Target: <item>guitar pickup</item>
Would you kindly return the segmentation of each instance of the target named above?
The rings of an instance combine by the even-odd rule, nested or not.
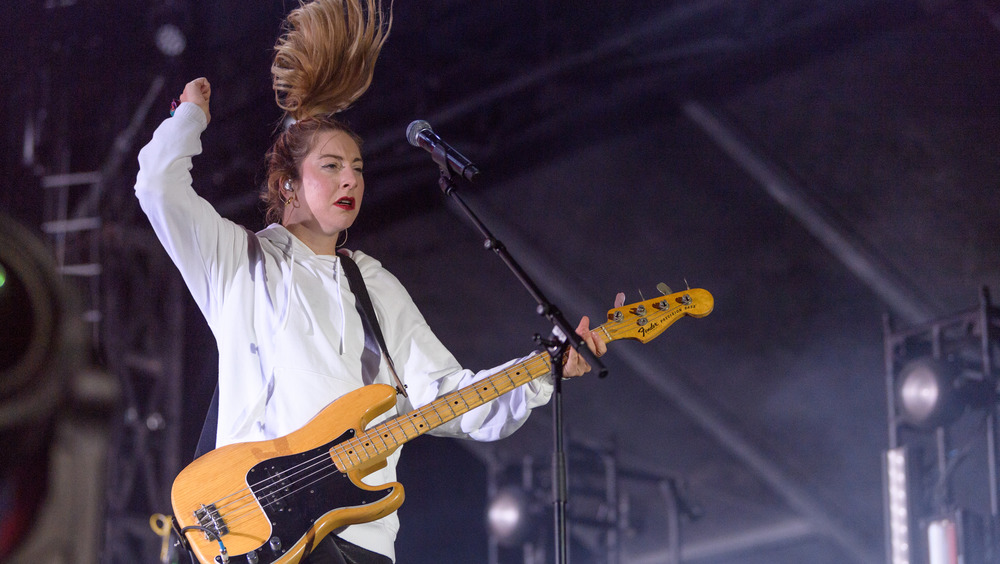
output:
[[[280,467],[273,465],[261,468],[268,477],[259,484],[253,485],[251,489],[261,504],[272,512],[282,513],[290,510],[287,503],[288,497],[294,493],[292,486],[289,480],[289,474]],[[259,469],[254,467],[253,471]]]

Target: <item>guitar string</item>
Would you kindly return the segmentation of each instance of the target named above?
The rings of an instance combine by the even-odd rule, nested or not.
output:
[[[279,490],[284,487],[295,486],[304,478],[295,476],[301,472],[304,467],[307,471],[314,463],[327,460],[335,467],[331,455],[336,455],[342,459],[346,456],[353,466],[355,464],[351,457],[351,453],[359,451],[358,447],[350,450],[345,450],[353,443],[363,444],[361,438],[365,437],[369,438],[368,444],[371,444],[370,437],[372,429],[360,436],[340,443],[328,451],[315,457],[315,458],[302,462],[283,471],[262,480],[244,489],[225,496],[216,502],[217,504],[223,500],[245,492],[245,494],[227,503],[221,507],[216,507],[221,519],[223,513],[222,509],[227,508],[234,503],[246,500],[247,502],[237,507],[231,509],[225,512],[227,523],[234,524],[247,515],[238,516],[234,519],[229,517],[235,514],[241,509],[246,508],[253,510],[261,498],[266,498],[274,493],[268,489],[274,487],[276,483],[281,482],[278,486]],[[437,407],[433,404],[447,405],[454,415],[454,409],[451,405],[453,399],[461,399],[465,404],[471,408],[470,403],[476,403],[475,401],[470,402],[468,398],[470,388],[474,392],[480,403],[482,405],[492,400],[485,400],[478,390],[480,382],[474,388],[471,386],[457,391],[454,395],[450,394],[442,398],[440,402],[432,402],[417,412],[425,410],[434,412],[443,423],[444,419],[437,411]],[[410,438],[403,426],[403,419],[413,425],[418,437],[421,433],[413,422],[414,416],[401,416],[389,420],[384,423],[379,425],[379,427],[395,427],[402,432],[408,441]],[[493,377],[487,379],[484,382],[491,384],[498,395],[502,395],[521,385],[516,382],[511,374],[517,370],[513,367],[500,371],[496,376],[506,377],[514,386],[510,389],[503,391],[492,382]],[[540,359],[543,366],[547,366],[544,355],[537,354],[530,357],[517,366],[522,367],[530,374],[533,368],[538,368],[538,362]],[[268,503],[261,503],[261,507],[269,507],[281,501],[287,497],[301,491],[302,487],[306,487],[327,476],[322,476],[316,480]],[[378,433],[384,442],[385,434]],[[285,485],[289,478],[294,478],[293,481]],[[363,462],[362,456],[358,455],[359,462]],[[306,476],[306,478],[315,474],[314,472]],[[257,490],[253,490],[256,486]],[[428,410],[425,408],[432,408]]]
[[[536,355],[526,360],[517,366],[521,366],[525,367],[525,371],[529,374],[531,374],[532,370],[528,367],[529,364],[533,364],[537,365],[531,368],[538,368],[538,364],[537,360],[541,360],[541,365],[543,366],[547,366],[544,356],[540,355]],[[497,397],[499,397],[499,395],[502,395],[507,392],[501,392],[499,388],[491,382],[496,379],[492,377],[491,377],[477,384],[483,384],[482,383],[484,382],[490,384],[494,389],[498,395]],[[515,372],[517,371],[512,368],[510,368],[502,371],[496,375],[494,376],[505,376],[509,379],[514,383],[515,382],[511,376],[509,375],[511,372]],[[482,387],[483,386],[477,385],[476,388],[476,396],[479,400],[479,405],[483,405],[489,401],[491,401],[492,400],[487,400],[483,398],[481,392],[480,394],[478,388]],[[295,495],[293,494],[297,493],[302,490],[303,487],[307,487],[312,484],[316,482],[314,481],[302,487],[301,487],[297,490],[293,492],[291,492],[287,494],[283,497],[279,498],[276,500],[274,500],[274,502],[278,502],[282,500],[290,495]],[[432,402],[432,404],[429,404],[423,408],[417,411],[434,411],[436,414],[438,410],[431,408],[433,409],[427,409],[431,407],[432,407],[435,402]],[[361,439],[363,437],[357,437],[359,438],[349,440],[339,444],[338,447],[347,443],[354,442],[358,442],[358,443],[362,442]],[[459,395],[463,395],[467,396],[469,395],[467,392],[470,387],[468,387],[458,391]],[[331,464],[335,466],[331,458],[327,458],[327,460],[329,460]],[[469,402],[463,398],[463,399],[467,405],[468,406],[470,402]],[[443,423],[443,418],[438,414],[437,413],[438,417],[442,420]],[[449,403],[450,405],[450,398],[449,400],[445,402],[440,402],[443,403]],[[447,395],[446,398],[442,398],[440,399],[444,400],[449,397]],[[406,417],[407,420],[411,419],[411,417]],[[336,446],[335,448],[330,450],[336,450],[337,448]],[[489,388],[487,387],[482,389],[484,389],[484,390]],[[367,443],[371,443],[370,439]],[[535,378],[532,378],[527,381],[529,381]],[[359,450],[355,448],[354,451],[355,451]],[[475,401],[471,402],[475,404]],[[371,433],[369,433],[364,434],[367,435]],[[418,433],[418,435],[423,433]],[[338,473],[340,473],[338,468]],[[421,427],[424,425],[420,425]],[[423,418],[426,419],[426,417]]]
[[[370,436],[375,429],[371,429],[363,435],[340,443],[326,453],[291,467],[287,470],[273,475],[258,482],[253,486],[260,486],[269,480],[281,480],[277,490],[267,490],[276,484],[270,484],[239,498],[244,499],[249,498],[246,503],[231,509],[225,513],[225,521],[230,525],[234,525],[246,518],[256,515],[256,509],[258,502],[262,508],[269,508],[289,497],[316,483],[325,478],[342,474],[330,455],[333,451],[340,450],[342,455],[348,455],[349,459],[351,452],[356,452],[361,449],[355,448],[348,452],[343,452],[348,443],[363,443],[362,438],[369,437],[367,443],[371,444]],[[498,377],[504,376],[514,384],[513,390],[518,386],[510,373],[518,372],[517,368],[511,367],[477,384],[478,389],[483,382],[489,383],[499,395],[507,394],[491,382]],[[544,355],[535,355],[516,366],[523,367],[529,375],[533,369],[540,368],[537,361],[542,360],[541,365],[547,367]],[[454,414],[454,409],[450,406],[452,397],[450,393],[439,401],[425,406],[417,412],[434,411],[440,420],[444,420],[432,404],[437,403],[449,404],[449,408]],[[402,430],[402,419],[410,423],[418,431],[416,437],[421,434],[409,416],[401,416],[390,420],[379,426],[396,426]],[[317,470],[303,476],[296,474],[301,474],[302,468],[309,464],[309,468],[315,466],[314,462],[318,462],[321,467]],[[470,402],[467,400],[469,387],[456,391],[458,396],[469,406]],[[302,485],[303,480],[307,480],[330,467],[336,468],[336,472],[321,475]],[[483,406],[487,402],[476,389],[475,394]],[[278,497],[272,497],[277,491],[286,490],[285,494]],[[411,438],[403,430],[407,440]],[[365,462],[358,453],[359,461]],[[289,491],[289,487],[297,488]],[[371,455],[366,452],[371,460]],[[535,364],[529,368],[529,364]]]
[[[233,503],[249,498],[251,501],[233,509],[226,513],[227,517],[244,508],[249,508],[249,512],[232,520],[226,519],[229,524],[235,523],[250,515],[254,515],[253,510],[258,503],[264,508],[269,507],[284,500],[289,496],[293,495],[325,478],[338,473],[343,473],[333,460],[333,455],[337,456],[343,465],[343,456],[347,455],[352,467],[357,466],[349,455],[363,449],[370,460],[372,456],[367,453],[367,448],[346,450],[350,444],[354,443],[364,445],[361,440],[364,436],[369,439],[366,444],[373,444],[370,438],[374,429],[370,429],[359,436],[342,442],[320,455],[291,467],[245,488],[222,497],[216,503],[240,494],[245,494],[223,505],[227,507]],[[451,405],[453,399],[461,399],[471,410],[472,408],[467,398],[469,389],[473,390],[481,403],[475,407],[481,406],[495,398],[486,401],[479,392],[480,383],[489,383],[497,393],[499,397],[538,377],[536,376],[518,384],[510,374],[517,371],[512,366],[483,381],[456,391],[415,411],[420,414],[424,411],[433,411],[443,423],[445,422],[435,405],[448,407],[453,416],[449,421],[457,415]],[[310,469],[318,463],[322,464],[325,460],[329,463],[326,466],[336,468],[337,472],[323,475],[304,485],[299,486],[300,481],[330,468],[321,468],[309,474],[304,478],[300,476],[289,484],[299,488],[267,503],[261,503],[260,498],[273,495],[274,491],[267,491],[268,487],[273,487],[277,481],[285,482],[290,477]],[[417,418],[413,415],[406,416],[400,415],[380,424],[375,428],[382,428],[387,429],[393,427],[402,432],[407,441],[411,439],[402,425],[403,420],[408,421],[417,432],[416,436],[423,434],[411,420]],[[614,336],[622,325],[631,322],[610,320],[594,330],[602,329],[607,337],[606,343],[614,340]],[[546,366],[545,355],[536,354],[515,366],[522,367],[530,374],[539,361]],[[495,382],[503,379],[496,376],[506,377],[514,386],[510,389],[501,391]],[[673,314],[675,310],[658,310],[653,314],[646,317],[660,317]],[[394,441],[398,441],[394,433],[376,433],[387,447],[384,438],[391,435]],[[356,454],[359,463],[365,462],[360,454]],[[221,519],[222,513],[217,505],[216,509]],[[259,491],[254,491],[254,487],[259,487]],[[378,448],[374,447],[377,454]]]
[[[345,457],[356,467],[354,457],[358,458],[358,462],[365,462],[359,452],[367,449],[351,448],[351,444],[358,444],[363,446],[365,437],[370,445],[374,428],[356,437],[342,442],[325,452],[250,485],[246,488],[223,497],[217,503],[242,493],[244,494],[215,509],[228,525],[233,525],[246,517],[254,515],[257,504],[264,508],[268,508],[327,476],[323,476],[303,486],[299,486],[302,480],[313,476],[315,472],[300,477],[300,473],[311,468],[317,463],[328,461],[334,468],[333,456],[339,457],[343,463]],[[437,408],[447,404],[449,411],[455,412],[451,405],[453,399],[460,399],[471,409],[477,398],[480,406],[491,400],[484,400],[478,389],[474,389],[475,397],[470,399],[469,386],[442,398],[440,402],[433,402],[413,413],[433,411],[443,423],[443,419]],[[515,367],[508,368],[495,375],[501,380],[507,379],[517,386],[512,374],[522,367],[529,374],[535,369],[546,365],[545,356],[536,354]],[[410,424],[418,437],[422,433],[413,421],[413,415],[402,415],[380,424],[379,428],[395,428],[403,433],[407,440],[411,439],[403,425]],[[288,487],[294,487],[298,489],[266,502],[262,501],[276,492]],[[493,385],[499,396],[513,389],[501,392],[499,387]],[[491,377],[476,384],[475,388],[479,388],[481,383],[495,379]],[[380,431],[377,435],[384,439],[384,435]],[[244,502],[235,507],[229,507],[239,502]],[[396,441],[395,434],[390,433]],[[371,459],[371,454],[365,453]]]
[[[355,464],[351,455],[359,450],[357,447],[347,451],[351,443],[363,444],[361,438],[369,438],[368,444],[373,443],[370,439],[372,429],[360,436],[340,443],[328,451],[313,458],[300,463],[274,475],[265,478],[249,487],[221,498],[214,503],[220,504],[222,500],[244,493],[245,494],[222,505],[216,505],[216,509],[222,518],[223,509],[227,508],[234,503],[242,501],[248,501],[242,505],[225,512],[227,517],[234,514],[241,509],[245,507],[254,508],[258,499],[267,497],[273,495],[274,492],[268,490],[277,484],[278,489],[292,485],[296,485],[303,479],[300,477],[296,477],[296,474],[301,473],[303,469],[307,470],[317,462],[321,462],[328,459],[332,465],[336,466],[332,460],[331,455],[335,455],[339,457],[343,464],[343,457],[346,456],[353,466]],[[443,423],[444,419],[438,412],[437,407],[433,404],[446,405],[455,414],[454,408],[452,408],[452,399],[461,399],[471,409],[470,403],[468,398],[470,389],[473,390],[481,405],[493,400],[485,400],[479,392],[479,383],[473,388],[472,386],[459,390],[453,395],[446,396],[439,402],[432,402],[417,412],[422,411],[429,407],[429,411],[433,411]],[[413,422],[414,416],[402,416],[388,420],[378,426],[386,428],[396,427],[396,429],[401,431],[408,441],[410,438],[403,426],[403,420],[407,421],[417,432],[417,436],[422,434]],[[502,395],[519,386],[510,374],[517,371],[513,367],[501,371],[497,376],[503,376],[510,380],[514,387],[508,390],[502,391],[492,382],[493,376],[485,381],[493,386],[498,395]],[[529,358],[517,366],[523,366],[530,373],[532,369],[538,366],[529,366],[532,364],[538,365],[538,360],[542,360],[545,366],[544,355],[536,354]],[[268,507],[301,490],[301,488],[286,495],[266,504],[262,503],[261,506]],[[385,438],[388,434],[392,434],[393,438],[398,441],[392,433],[385,434],[379,433],[378,434],[385,445]],[[240,516],[235,519],[226,519],[226,521],[232,524],[240,520]],[[359,463],[364,461],[360,454],[357,455]],[[285,486],[289,478],[293,478],[292,482]],[[365,447],[365,454],[372,458]],[[306,476],[307,477],[315,474],[315,472]],[[617,325],[620,323],[613,323]]]
[[[282,485],[268,492],[258,495],[251,491],[245,498],[250,497],[247,502],[226,512],[225,517],[226,524],[230,526],[237,524],[246,518],[256,515],[256,509],[258,502],[261,507],[267,508],[279,503],[287,497],[313,484],[328,476],[322,472],[328,469],[324,466],[333,463],[328,457],[323,456],[314,459],[314,463],[304,469],[302,463],[298,465],[295,479],[286,485]],[[282,497],[271,497],[291,487],[298,488]],[[303,486],[299,485],[304,481],[318,475],[317,477]]]

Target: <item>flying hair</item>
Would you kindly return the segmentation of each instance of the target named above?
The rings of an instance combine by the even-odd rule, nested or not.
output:
[[[313,0],[302,3],[286,17],[281,35],[277,41],[271,71],[277,105],[295,120],[321,115],[328,115],[344,111],[366,91],[371,83],[376,60],[388,36],[392,23],[391,2],[388,15],[382,13],[382,0]]]

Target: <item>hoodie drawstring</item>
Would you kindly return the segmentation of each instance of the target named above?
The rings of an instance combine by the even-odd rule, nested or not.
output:
[[[283,332],[286,328],[291,308],[291,302],[293,298],[294,292],[293,293],[295,269],[297,261],[293,253],[289,250],[288,254],[289,264],[289,274],[284,281],[284,288],[285,294],[284,307],[279,319],[279,330]]]

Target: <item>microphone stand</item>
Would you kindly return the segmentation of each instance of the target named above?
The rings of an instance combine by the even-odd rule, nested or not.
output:
[[[607,369],[583,342],[581,338],[566,320],[559,309],[552,304],[510,254],[503,243],[495,237],[487,227],[468,206],[457,192],[449,169],[447,149],[443,144],[438,144],[432,152],[432,158],[440,169],[439,185],[442,191],[456,203],[473,223],[485,239],[484,247],[495,252],[537,302],[537,313],[546,317],[553,325],[553,334],[561,333],[565,338],[542,339],[539,335],[535,335],[535,341],[543,344],[550,355],[554,384],[553,399],[553,431],[554,435],[553,476],[555,547],[556,564],[566,564],[568,560],[568,538],[566,518],[567,491],[566,458],[564,451],[562,401],[562,382],[564,357],[569,345],[575,348],[598,374],[602,378],[607,375]]]

